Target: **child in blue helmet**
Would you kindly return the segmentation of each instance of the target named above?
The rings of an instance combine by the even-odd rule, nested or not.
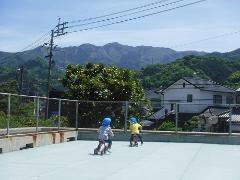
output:
[[[136,135],[139,139],[141,142],[141,146],[143,143],[142,136],[140,134],[139,130],[143,128],[142,127],[138,122],[137,124],[137,119],[135,117],[131,117],[130,120],[130,129],[131,133],[130,142],[130,146],[132,146],[132,142],[134,138],[134,135]]]
[[[110,118],[104,118],[102,124],[98,130],[98,139],[99,141],[103,141],[108,143],[108,149],[111,149],[112,141],[110,138],[110,137],[114,136],[114,135],[110,126],[111,120]]]

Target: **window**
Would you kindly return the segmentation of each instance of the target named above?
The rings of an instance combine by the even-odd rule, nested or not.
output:
[[[220,95],[214,95],[213,98],[213,104],[222,104],[222,96]]]
[[[240,104],[240,95],[237,95],[236,100],[236,104]]]
[[[185,88],[186,84],[184,82],[183,84],[183,88]]]
[[[226,99],[226,104],[233,104],[234,99],[233,96],[227,96]]]
[[[193,95],[192,94],[188,94],[187,97],[187,102],[192,102],[193,100]]]

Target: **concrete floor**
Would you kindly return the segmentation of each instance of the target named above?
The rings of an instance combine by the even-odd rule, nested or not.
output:
[[[52,145],[31,149],[2,154],[0,156],[0,180],[89,180],[128,180],[132,179],[141,180],[151,179],[172,180],[240,180],[240,146],[236,145],[223,145],[184,143],[175,143],[145,142],[144,146],[134,147],[128,147],[128,142],[113,142],[112,153],[104,156],[92,155],[94,147],[98,144],[94,141],[77,141],[73,142]]]

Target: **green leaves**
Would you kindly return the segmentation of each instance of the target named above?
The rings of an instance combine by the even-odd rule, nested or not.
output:
[[[140,76],[143,80],[144,88],[157,88],[161,86],[165,87],[169,85],[173,82],[183,77],[197,77],[205,79],[210,79],[217,82],[224,84],[230,85],[234,87],[238,84],[232,84],[233,78],[234,77],[230,78],[231,74],[237,71],[240,71],[240,65],[239,61],[232,61],[219,58],[215,57],[205,56],[186,56],[185,58],[179,59],[172,63],[161,65],[152,65],[145,68],[142,72]]]
[[[132,71],[127,69],[119,68],[113,67],[115,66],[106,67],[102,64],[95,64],[89,63],[84,67],[78,65],[74,66],[72,65],[68,65],[63,79],[62,81],[63,85],[67,88],[67,93],[71,98],[85,100],[99,100],[99,101],[103,100],[126,101],[138,101],[144,99],[144,94],[143,89],[138,79],[135,78],[135,73]]]

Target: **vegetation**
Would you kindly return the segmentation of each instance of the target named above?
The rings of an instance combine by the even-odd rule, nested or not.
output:
[[[225,84],[231,87],[236,89],[239,88],[240,88],[240,71],[236,71],[238,72],[234,72],[226,79]]]
[[[139,74],[139,78],[142,79],[144,87],[145,89],[162,87],[161,86],[165,87],[169,85],[179,79],[183,77],[197,77],[205,79],[209,79],[217,82],[222,84],[229,85],[233,87],[239,87],[240,85],[239,81],[237,81],[239,77],[237,71],[240,71],[240,61],[232,61],[215,57],[197,56],[188,56],[181,59],[179,59],[172,63],[161,65],[152,65],[147,67]]]
[[[126,106],[125,101],[132,101],[128,106],[128,114],[136,116],[140,119],[151,112],[151,108],[148,101],[144,96],[144,89],[165,87],[182,77],[197,77],[212,80],[234,88],[240,88],[240,62],[238,58],[235,58],[234,61],[225,57],[222,59],[216,56],[188,56],[168,64],[151,65],[139,71],[135,71],[127,69],[119,68],[112,66],[107,67],[102,64],[95,64],[89,63],[84,66],[78,65],[68,65],[65,74],[55,66],[52,71],[52,86],[58,90],[66,88],[66,97],[73,99],[83,100],[86,101],[79,104],[81,127],[97,127],[103,117],[110,116],[113,120],[113,126],[116,128],[122,128],[124,125]],[[45,95],[48,64],[44,59],[37,58],[33,60],[24,62],[24,75],[23,73],[24,94],[30,94]],[[20,73],[16,71],[17,67],[10,66],[6,67],[0,67],[0,92],[19,93]],[[12,100],[12,118],[14,119],[14,115],[20,114],[26,117],[30,117],[28,113],[32,114],[34,105],[29,102],[22,106],[20,99],[14,97]],[[0,111],[2,111],[1,117],[4,119],[7,112],[7,98],[2,95],[0,99]],[[17,128],[20,121],[25,126],[32,126],[36,120],[32,117],[28,119],[28,123],[25,122],[26,119],[20,119],[12,120],[15,124]],[[187,122],[184,128],[191,132],[195,127],[195,120]],[[163,124],[159,129],[171,129],[170,121]],[[123,101],[118,103],[114,102],[109,103],[95,102],[91,101]],[[57,79],[62,78],[63,87]],[[74,114],[74,107],[71,113]],[[48,121],[43,122],[47,123]]]
[[[190,120],[185,122],[183,127],[183,131],[200,131],[201,125],[202,121],[203,122],[202,118],[201,118],[198,116],[193,116]]]
[[[36,121],[37,123],[36,116],[36,104],[33,103],[31,99],[25,99],[17,97],[11,97],[11,104],[10,125],[9,123],[10,128],[31,127],[36,127]],[[8,113],[7,108],[7,96],[6,98],[2,98],[0,102],[1,107],[0,116],[0,129],[2,128],[6,128],[7,126],[7,118],[8,120],[7,113]],[[58,126],[58,116],[54,115],[56,116],[52,116],[48,119],[41,118],[44,116],[39,116],[39,127],[51,127]],[[60,119],[60,123],[61,127],[71,127],[69,126],[69,122],[66,117],[61,116]],[[45,113],[40,111],[40,114]]]
[[[46,95],[47,78],[48,74],[48,65],[46,60],[40,58],[36,58],[36,59],[28,61],[22,64],[24,68],[23,73],[23,85],[22,94],[35,95]],[[0,67],[0,92],[2,92],[13,93],[13,89],[15,94],[16,93],[20,92],[20,73],[19,68],[16,64],[16,66],[6,66]],[[63,89],[59,80],[61,77],[62,71],[57,68],[58,67],[53,67],[52,72],[52,78],[51,85],[52,83],[52,88],[59,89]],[[4,88],[1,88],[3,84]]]
[[[168,120],[164,121],[158,129],[158,130],[163,131],[175,131],[175,121],[173,120]]]
[[[144,92],[139,80],[135,78],[135,73],[132,71],[127,69],[112,67],[114,66],[106,67],[102,64],[95,64],[89,63],[85,66],[77,65],[76,66],[70,65],[67,67],[66,72],[62,81],[63,85],[67,89],[66,94],[69,98],[81,100],[85,100],[85,102],[80,103],[81,117],[81,125],[87,127],[97,127],[102,118],[110,115],[113,119],[112,125],[116,128],[122,128],[124,125],[124,117],[126,109],[125,101],[129,101],[133,102],[128,106],[128,112],[138,116],[142,116],[148,112],[146,109],[150,110],[149,104],[148,100],[144,96]],[[112,101],[107,103],[105,102],[86,102],[89,101]],[[120,101],[118,102],[111,102],[113,101]]]

